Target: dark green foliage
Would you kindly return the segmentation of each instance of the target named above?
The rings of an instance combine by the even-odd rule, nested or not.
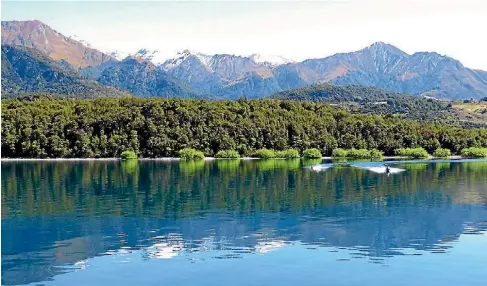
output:
[[[443,148],[439,148],[434,151],[433,156],[443,158],[451,156],[451,151],[449,149]]]
[[[11,46],[1,45],[2,52],[1,56],[2,68],[1,74],[2,88],[2,98],[15,97],[23,94],[40,93],[46,93],[65,98],[73,97],[80,98],[107,97],[118,97],[130,95],[126,92],[122,92],[116,88],[104,86],[95,81],[82,78],[76,71],[67,66],[55,61],[38,50],[19,46]]]
[[[471,148],[466,148],[461,151],[461,155],[465,157],[467,157],[482,158],[487,157],[487,148],[469,147]]]
[[[415,158],[426,158],[430,156],[427,151],[423,148],[400,148],[395,150],[395,154],[398,156],[408,157]]]
[[[298,150],[294,149],[288,149],[281,151],[277,151],[276,154],[276,158],[292,159],[299,158],[300,158],[300,155]]]
[[[214,156],[219,150],[236,150],[241,154],[249,155],[260,149],[284,150],[292,148],[302,152],[307,149],[315,148],[328,157],[335,148],[380,150],[386,155],[393,155],[395,149],[421,147],[432,153],[438,148],[446,148],[457,154],[465,148],[474,146],[487,147],[487,129],[464,129],[435,124],[423,124],[393,117],[373,115],[353,115],[343,110],[318,103],[266,100],[211,101],[175,99],[147,99],[133,98],[78,100],[54,100],[40,97],[33,100],[2,100],[1,152],[3,157],[49,158],[58,157],[119,157],[123,150],[133,150],[141,157],[159,157],[178,156],[181,149],[188,148],[199,150],[209,156]]]
[[[236,159],[240,158],[240,154],[237,151],[233,150],[221,150],[217,152],[215,156],[217,158],[221,158]]]
[[[179,151],[179,157],[184,160],[199,160],[204,159],[205,156],[204,156],[203,152],[190,148],[185,148]]]
[[[307,149],[303,151],[303,157],[309,159],[322,158],[322,154],[321,153],[318,149],[314,148],[310,148],[312,149]]]
[[[125,151],[121,153],[120,158],[123,160],[133,159],[137,159],[137,156],[135,152],[133,151]]]

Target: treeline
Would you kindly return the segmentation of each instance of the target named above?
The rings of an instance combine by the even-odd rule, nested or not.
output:
[[[103,98],[91,100],[65,100],[43,99],[31,101],[27,100],[2,100],[2,131],[1,148],[3,157],[47,158],[62,157],[119,157],[123,151],[132,150],[140,157],[155,157],[178,156],[178,152],[186,147],[201,150],[207,156],[214,156],[219,150],[235,150],[242,155],[252,154],[255,150],[266,148],[278,151],[293,148],[301,151],[316,147],[325,157],[337,148],[352,149],[378,149],[386,155],[393,155],[395,149],[422,147],[431,154],[440,147],[448,149],[455,154],[468,147],[487,147],[487,129],[465,129],[436,124],[423,124],[413,121],[399,119],[393,116],[365,115],[351,114],[344,110],[319,103],[267,100],[207,101],[203,100],[122,98],[114,99]]]

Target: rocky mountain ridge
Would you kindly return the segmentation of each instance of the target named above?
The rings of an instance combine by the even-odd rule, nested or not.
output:
[[[1,41],[2,45],[19,45],[36,49],[41,51],[55,60],[60,61],[64,61],[76,69],[91,66],[96,66],[111,61],[117,60],[109,55],[87,46],[87,42],[77,41],[77,37],[67,37],[58,32],[47,25],[37,20],[31,21],[1,21]]]
[[[487,72],[468,69],[455,59],[432,52],[420,52],[410,55],[399,49],[389,44],[379,42],[356,52],[336,54],[329,57],[318,59],[310,59],[300,62],[292,62],[274,66],[256,62],[253,58],[230,55],[216,55],[212,56],[187,53],[182,57],[166,61],[161,67],[182,81],[187,83],[194,88],[203,92],[217,92],[225,97],[235,98],[245,94],[249,97],[259,97],[271,93],[318,83],[331,83],[339,85],[361,85],[382,88],[397,92],[432,97],[439,99],[450,99],[481,98],[487,96]]]
[[[38,49],[55,60],[77,69],[84,76],[107,84],[107,79],[121,87],[129,87],[137,77],[141,77],[139,83],[161,79],[161,83],[152,83],[134,94],[144,96],[160,96],[159,91],[150,89],[167,84],[180,86],[173,91],[194,90],[188,94],[208,95],[214,98],[236,99],[240,97],[259,98],[278,92],[313,84],[328,83],[339,85],[361,85],[386,89],[396,92],[448,100],[479,99],[487,96],[487,72],[466,68],[458,60],[433,52],[421,52],[409,54],[390,44],[378,42],[355,52],[336,54],[328,57],[295,62],[277,56],[269,57],[260,55],[242,56],[227,54],[208,55],[186,50],[180,53],[175,57],[162,62],[157,50],[141,49],[129,56],[140,65],[148,65],[143,62],[150,62],[150,72],[159,76],[143,78],[149,74],[139,72],[142,67],[132,70],[133,74],[128,77],[128,70],[122,59],[128,56],[121,53],[103,53],[85,45],[74,37],[66,37],[39,21],[2,21],[2,45],[20,45]],[[104,71],[120,72],[121,65],[126,76],[116,79],[117,75],[109,75]]]

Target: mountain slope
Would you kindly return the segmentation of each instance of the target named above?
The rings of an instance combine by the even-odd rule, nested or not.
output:
[[[423,121],[448,123],[454,125],[459,125],[460,123],[455,117],[451,109],[444,103],[436,100],[404,94],[401,94],[377,88],[362,86],[340,86],[324,83],[290,90],[273,94],[269,98],[285,100],[323,102],[341,106],[355,113],[388,114],[393,114],[404,118]],[[469,125],[466,121],[464,125]]]
[[[2,69],[1,73],[2,91],[2,97],[14,96],[26,93],[48,93],[71,97],[93,97],[106,96],[110,97],[125,96],[127,93],[114,88],[101,85],[95,81],[82,78],[78,73],[69,67],[50,58],[40,51],[27,47],[2,45],[1,49],[1,59]]]
[[[487,78],[483,73],[466,68],[458,61],[451,58],[434,53],[421,52],[410,55],[391,45],[379,42],[357,52],[342,54],[337,54],[327,58],[306,60],[295,65],[308,83],[330,82],[340,85],[363,85],[383,88],[402,93],[430,96],[441,99],[447,99],[480,98],[487,95]],[[287,69],[290,65],[279,68]]]
[[[379,42],[355,52],[335,54],[330,57],[293,62],[282,57],[253,55],[246,57],[227,54],[208,55],[186,51],[180,53],[177,57],[158,64],[161,58],[155,50],[140,49],[134,56],[157,64],[149,67],[128,67],[111,55],[103,53],[72,37],[66,37],[39,21],[2,21],[2,44],[20,45],[38,49],[53,59],[80,71],[81,75],[98,80],[102,83],[122,87],[142,96],[176,95],[177,92],[182,92],[182,96],[201,94],[210,94],[216,98],[235,99],[244,96],[248,98],[258,98],[277,92],[313,84],[328,83],[339,85],[361,85],[387,89],[396,92],[452,100],[487,97],[487,72],[478,70],[468,69],[455,59],[435,53],[421,52],[410,55],[391,45]],[[119,71],[125,74],[120,77],[109,73]],[[136,75],[143,78],[136,81]],[[131,77],[127,72],[135,72]],[[161,83],[157,82],[160,77]]]
[[[176,58],[165,61],[160,67],[178,79],[186,83],[193,88],[203,93],[210,93],[217,97],[235,99],[244,96],[251,98],[262,97],[271,93],[282,90],[277,85],[273,77],[271,65],[269,62],[257,62],[252,58],[226,54],[207,55],[199,53],[193,53],[186,50],[179,54]]]
[[[89,66],[97,66],[110,61],[116,61],[116,59],[95,49],[88,47],[81,42],[69,37],[64,36],[47,25],[37,20],[31,21],[1,21],[1,41],[2,45],[20,45],[37,49],[48,55],[55,60],[59,61],[64,60],[75,68],[83,68]]]
[[[118,87],[128,91],[135,95],[145,97],[197,97],[199,94],[187,86],[179,84],[179,82],[170,75],[150,62],[136,57],[128,57],[122,61],[115,63],[103,70],[97,81],[105,85]]]
[[[254,56],[244,57],[229,55],[216,55],[210,56],[186,51],[176,58],[167,61],[160,66],[175,77],[188,84],[197,90],[204,92],[212,92],[227,98],[236,98],[244,95],[248,97],[260,97],[276,92],[312,84],[328,82],[340,85],[362,85],[388,89],[396,92],[433,97],[440,99],[458,99],[473,98],[477,99],[487,96],[487,72],[469,69],[465,67],[457,60],[434,53],[421,52],[410,55],[389,44],[379,42],[356,52],[337,54],[329,57],[318,59],[309,59],[301,62],[285,63],[280,65],[258,62]]]

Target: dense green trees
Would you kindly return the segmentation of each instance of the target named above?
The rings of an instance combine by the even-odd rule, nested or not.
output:
[[[274,99],[328,103],[341,106],[353,113],[364,114],[380,114],[384,115],[389,114],[406,119],[419,120],[432,123],[446,123],[450,125],[469,125],[470,122],[457,120],[456,115],[451,110],[451,106],[447,107],[443,102],[423,97],[397,93],[379,88],[356,85],[339,86],[326,83],[322,83],[289,90],[274,94],[270,97]]]
[[[133,150],[141,157],[177,156],[180,149],[189,148],[200,150],[207,156],[214,156],[219,150],[236,150],[242,155],[252,155],[256,150],[266,148],[278,151],[293,148],[301,152],[307,149],[316,148],[326,157],[336,148],[355,149],[378,149],[388,155],[393,155],[395,149],[423,147],[429,154],[440,148],[446,148],[457,154],[463,149],[469,147],[487,147],[487,130],[455,128],[437,124],[422,124],[414,121],[402,120],[391,116],[363,115],[352,114],[325,104],[271,100],[206,101],[202,100],[121,98],[117,99],[103,99],[89,100],[53,100],[49,99],[25,100],[2,100],[2,157],[50,158],[55,157],[119,157],[123,150]]]

